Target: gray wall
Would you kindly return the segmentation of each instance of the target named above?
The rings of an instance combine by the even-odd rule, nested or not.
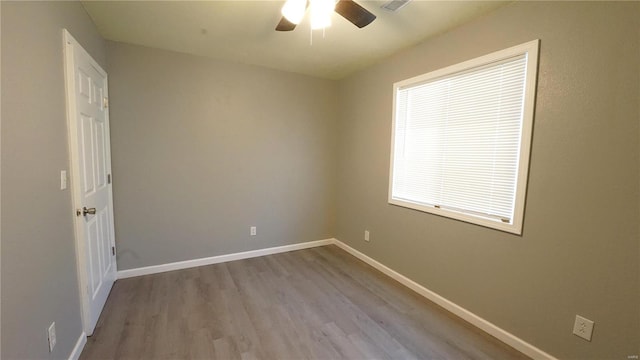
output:
[[[336,142],[335,117],[335,82],[305,76],[120,43],[108,42],[112,162],[118,269],[127,269],[329,238],[334,235]],[[257,236],[249,237],[249,228],[257,225]]]
[[[68,167],[61,30],[65,26],[101,65],[107,63],[110,77],[112,152],[119,269],[125,269],[333,237],[338,238],[451,300],[546,351],[561,358],[623,358],[638,353],[639,324],[640,154],[640,3],[516,3],[406,51],[337,83],[275,71],[116,43],[105,45],[78,2],[8,3],[1,2],[2,89],[1,102],[2,358],[67,358],[81,331],[72,226],[70,192],[59,190],[59,171]],[[393,82],[536,38],[542,39],[538,92],[528,197],[523,237],[516,236],[387,204],[392,88]],[[597,321],[593,340],[590,344],[570,334],[575,313]],[[53,354],[47,352],[46,327],[54,320],[58,329],[58,344]],[[364,229],[371,230],[371,243],[361,240]],[[247,229],[258,225],[258,236],[250,237]]]
[[[82,330],[73,235],[71,195],[68,190],[60,191],[60,170],[68,169],[69,160],[67,140],[65,94],[63,65],[62,29],[66,27],[99,63],[106,64],[105,44],[79,2],[26,2],[16,3],[1,1],[2,86],[1,105],[2,124],[1,135],[2,192],[1,215],[2,239],[1,265],[2,307],[2,359],[68,358]],[[46,330],[52,321],[56,322],[58,342],[53,353],[49,354]]]
[[[640,3],[518,2],[399,54],[340,82],[341,115],[338,178],[338,213],[337,238],[491,322],[558,357],[570,359],[623,359],[638,352],[640,287],[638,276],[639,218],[639,137]],[[538,92],[523,237],[387,204],[392,108],[392,83],[537,38],[541,39]],[[596,322],[593,342],[587,342],[571,334],[575,314],[580,314]],[[371,230],[371,243],[363,242],[363,230]]]

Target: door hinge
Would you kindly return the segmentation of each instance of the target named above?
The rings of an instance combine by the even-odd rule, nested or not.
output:
[[[112,255],[115,256],[115,247],[113,246],[111,247],[112,253]]]
[[[111,184],[111,174],[107,174],[107,183],[110,184]]]
[[[104,96],[103,101],[104,108],[108,108],[109,106],[109,101],[107,97],[105,97]]]

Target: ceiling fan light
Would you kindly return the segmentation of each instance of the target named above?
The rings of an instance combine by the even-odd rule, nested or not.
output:
[[[281,12],[284,17],[289,21],[294,24],[299,24],[304,16],[306,8],[306,0],[287,0],[283,6]]]
[[[311,22],[311,28],[315,30],[325,28],[331,26],[331,16],[335,9],[336,2],[333,0],[311,0],[310,8]]]
[[[320,16],[311,16],[311,28],[314,30],[322,29],[331,26],[331,18],[328,16],[324,16],[318,15]]]

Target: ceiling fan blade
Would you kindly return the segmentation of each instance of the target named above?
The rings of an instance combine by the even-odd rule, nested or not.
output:
[[[276,31],[291,31],[295,29],[296,25],[297,24],[292,23],[289,21],[284,17],[282,17],[282,18],[275,28]]]
[[[376,19],[376,16],[358,4],[351,0],[340,0],[336,5],[335,10],[336,12],[355,25],[360,28],[362,28],[366,26]]]
[[[291,31],[295,29],[297,24],[290,21],[285,17],[283,16],[280,21],[276,27],[275,31]],[[302,16],[308,7],[309,5],[309,0],[296,0],[294,4],[290,4],[293,5],[298,6],[301,1],[304,1],[304,10],[303,14],[300,14],[300,21],[302,18]],[[287,0],[283,8],[283,12],[286,6],[293,0]]]

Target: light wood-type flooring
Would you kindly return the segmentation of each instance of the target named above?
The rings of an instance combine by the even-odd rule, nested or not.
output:
[[[119,280],[115,283],[95,331],[86,344],[80,359],[373,359],[522,359],[527,357],[447,312],[335,246],[327,246],[177,271]]]

